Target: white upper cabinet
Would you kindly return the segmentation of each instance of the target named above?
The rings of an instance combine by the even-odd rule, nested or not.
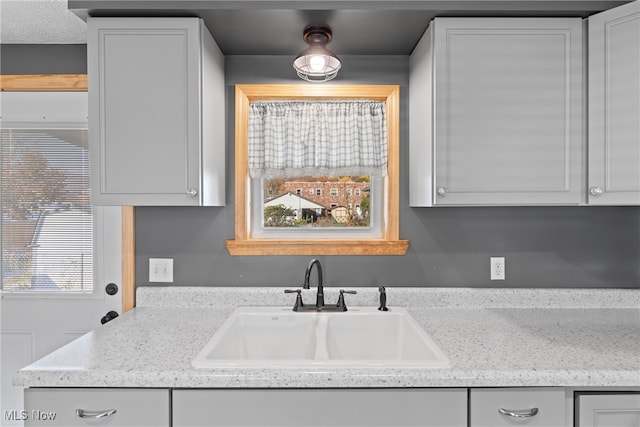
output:
[[[582,21],[578,18],[435,18],[410,57],[410,206],[501,205],[577,205],[583,201],[582,66]]]
[[[588,115],[588,156],[589,162],[588,185],[588,203],[596,205],[640,205],[640,2],[636,1],[593,16],[588,19],[589,104]]]
[[[88,18],[89,131],[91,163],[91,201],[97,205],[187,205],[222,206],[225,202],[225,106],[224,57],[202,21],[197,18]]]

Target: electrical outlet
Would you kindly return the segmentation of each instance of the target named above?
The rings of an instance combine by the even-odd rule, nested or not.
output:
[[[490,280],[505,280],[505,257],[490,257]]]
[[[162,282],[169,283],[173,282],[173,258],[166,258],[161,259],[157,258],[149,258],[149,282]]]

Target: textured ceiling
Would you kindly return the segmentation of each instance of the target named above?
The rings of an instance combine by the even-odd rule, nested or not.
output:
[[[164,0],[0,0],[0,42],[6,44],[63,44],[86,43],[86,24],[79,16],[201,16],[225,55],[293,55],[306,47],[302,39],[302,30],[309,25],[328,25],[333,31],[334,39],[328,47],[339,55],[406,55],[410,53],[433,16],[569,16],[584,17],[629,1],[621,0],[394,0]]]
[[[24,0],[20,1],[10,0],[0,0],[0,43],[7,44],[63,44],[86,43],[86,23],[67,9],[67,0]]]

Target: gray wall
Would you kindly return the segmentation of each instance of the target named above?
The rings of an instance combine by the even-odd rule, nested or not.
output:
[[[13,44],[4,44],[0,46],[0,70],[1,74],[83,74],[87,72],[87,56],[86,45],[82,44],[62,45],[51,44],[45,45]]]
[[[350,57],[341,57],[344,65],[335,83],[399,84],[401,88],[401,154],[400,237],[412,241],[407,255],[400,257],[351,257],[321,256],[326,282],[331,286],[374,286],[380,284],[393,286],[619,287],[638,287],[640,283],[640,207],[622,207],[409,208],[408,202],[408,56]],[[309,256],[265,257],[230,257],[224,245],[224,240],[233,238],[233,170],[230,166],[227,175],[227,208],[183,208],[139,207],[136,212],[136,278],[139,285],[148,285],[148,257],[174,257],[175,282],[185,285],[260,286],[295,286],[302,282]],[[240,83],[300,83],[290,66],[292,58],[287,56],[228,56],[226,60],[228,110],[227,121],[227,163],[233,166],[233,85]],[[506,281],[489,281],[489,257],[493,255],[506,256]]]
[[[408,58],[403,56],[383,57],[347,57],[341,57],[344,64],[336,83],[373,83],[401,85],[401,238],[412,240],[407,255],[400,257],[320,257],[328,286],[373,286],[379,284],[390,286],[625,287],[640,287],[640,207],[409,208],[408,203]],[[148,257],[171,257],[175,259],[175,283],[184,285],[265,286],[295,286],[302,282],[305,267],[311,256],[271,257],[230,257],[224,245],[224,240],[233,238],[233,169],[227,168],[227,208],[138,207],[136,211],[136,280],[139,285],[148,285]],[[83,46],[61,47],[55,45],[36,47],[21,45],[2,45],[1,72],[6,74],[57,73],[86,73],[86,51]],[[227,61],[227,164],[233,165],[233,86],[237,83],[299,83],[290,66],[291,57],[267,56],[228,56]],[[506,256],[506,281],[489,282],[489,259],[491,255]]]

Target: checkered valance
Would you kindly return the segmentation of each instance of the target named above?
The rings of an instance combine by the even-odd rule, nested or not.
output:
[[[249,164],[250,174],[253,178],[265,176],[278,177],[309,175],[362,175],[385,176],[387,172],[387,133],[385,103],[373,101],[263,101],[251,103],[249,125]]]

